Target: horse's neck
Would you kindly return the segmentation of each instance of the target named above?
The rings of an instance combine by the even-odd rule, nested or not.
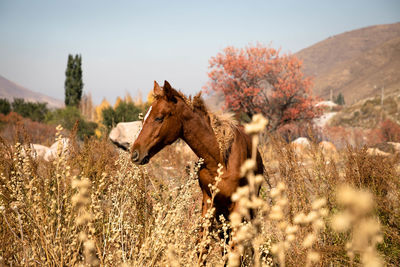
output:
[[[204,159],[204,163],[207,168],[217,168],[218,164],[221,161],[220,156],[219,146],[217,140],[213,131],[211,127],[203,116],[192,111],[190,111],[192,113],[185,120],[183,124],[183,139],[191,148],[197,156]]]

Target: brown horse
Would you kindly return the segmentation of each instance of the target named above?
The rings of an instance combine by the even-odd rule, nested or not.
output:
[[[251,140],[232,118],[217,116],[207,111],[204,103],[199,94],[191,100],[171,87],[166,80],[162,89],[155,81],[153,94],[155,99],[144,118],[142,129],[131,148],[131,159],[136,164],[146,164],[156,154],[167,145],[174,143],[179,137],[187,143],[197,156],[204,159],[204,163],[199,172],[199,183],[203,194],[202,207],[202,216],[206,214],[208,207],[207,201],[212,196],[208,184],[214,184],[219,162],[223,165],[223,175],[218,187],[220,191],[215,197],[216,219],[222,214],[226,219],[236,207],[235,203],[231,201],[231,197],[238,187],[247,184],[247,179],[240,176],[240,168],[243,162],[251,156]],[[261,157],[258,152],[257,159],[257,173],[262,175],[263,167]]]

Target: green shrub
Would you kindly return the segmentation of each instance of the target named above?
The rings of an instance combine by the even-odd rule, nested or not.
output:
[[[0,113],[3,114],[7,115],[11,111],[11,107],[10,103],[7,99],[3,98],[0,98]]]
[[[132,103],[121,102],[114,110],[111,106],[107,108],[102,111],[103,119],[103,124],[109,128],[109,129],[116,125],[117,123],[122,122],[129,122],[138,120],[139,114],[143,111],[138,107],[136,106]]]
[[[71,106],[67,106],[67,107],[50,112],[46,118],[46,122],[52,124],[56,125],[61,124],[65,129],[72,130],[77,120],[79,124],[77,133],[80,139],[84,139],[84,137],[93,136],[96,128],[97,128],[97,124],[94,122],[89,122],[84,119],[79,111],[77,107]]]
[[[29,118],[33,120],[33,121],[37,121],[41,122],[45,120],[46,114],[50,111],[47,107],[47,103],[37,102],[25,102],[25,100],[21,98],[15,98],[11,105],[12,106],[12,110],[17,113],[26,118]]]

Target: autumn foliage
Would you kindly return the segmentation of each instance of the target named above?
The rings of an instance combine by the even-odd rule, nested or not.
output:
[[[18,114],[19,113],[11,112],[8,115],[0,114],[0,136],[4,139],[9,142],[17,141],[21,141],[23,135],[29,136],[30,141],[33,143],[43,144],[47,145],[52,143],[54,140],[54,136],[56,132],[55,126],[49,125],[41,122],[33,121],[29,118],[25,118]]]
[[[392,142],[399,142],[400,140],[400,126],[396,123],[389,119],[387,119],[382,122],[381,121],[380,129],[383,137],[385,141]]]
[[[225,97],[225,107],[239,114],[244,114],[251,118],[255,113],[261,113],[270,120],[270,130],[275,130],[286,124],[291,123],[305,122],[309,121],[319,113],[314,107],[314,99],[311,94],[311,79],[304,77],[301,71],[302,62],[293,55],[281,54],[279,50],[265,46],[259,45],[239,49],[232,47],[225,48],[222,53],[219,53],[209,61],[209,71],[208,75],[210,79],[204,89],[207,93],[216,92],[222,92]]]

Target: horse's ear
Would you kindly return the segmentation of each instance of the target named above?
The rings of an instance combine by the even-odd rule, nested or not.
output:
[[[162,96],[163,93],[162,90],[156,81],[154,81],[154,85],[153,92],[154,96]]]
[[[166,96],[168,100],[169,101],[176,102],[176,99],[173,92],[173,88],[171,86],[168,82],[168,81],[165,80],[164,83],[163,90],[164,96]]]

